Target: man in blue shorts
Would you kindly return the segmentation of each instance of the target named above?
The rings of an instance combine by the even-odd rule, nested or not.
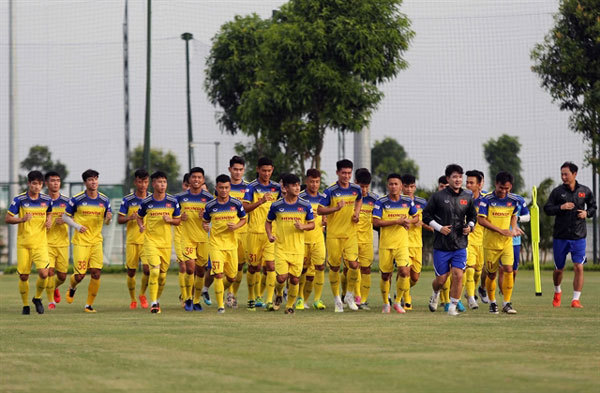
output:
[[[429,304],[430,311],[436,312],[439,293],[448,276],[452,274],[450,294],[450,305],[447,313],[452,316],[458,315],[457,306],[462,289],[462,276],[466,267],[467,251],[467,238],[475,226],[477,215],[473,201],[472,194],[462,189],[463,177],[463,168],[456,164],[451,164],[446,167],[445,174],[448,181],[448,187],[433,194],[423,211],[423,222],[435,229],[433,251],[435,274],[436,276],[432,283],[433,291]]]
[[[571,304],[572,308],[583,308],[580,302],[580,297],[583,285],[583,266],[586,262],[586,218],[593,217],[596,211],[596,201],[590,189],[576,181],[578,168],[573,162],[565,162],[561,167],[561,179],[563,184],[553,189],[543,209],[547,215],[556,216],[553,234],[553,245],[555,268],[553,275],[554,287],[553,307],[560,307],[562,291],[560,285],[562,280],[567,254],[571,253],[571,258],[574,264],[573,298]]]

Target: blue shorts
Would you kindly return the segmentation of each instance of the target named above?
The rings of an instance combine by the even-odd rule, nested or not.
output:
[[[519,266],[521,244],[515,245],[514,243],[513,246],[514,259],[513,266],[513,271],[517,271]]]
[[[553,243],[554,261],[556,270],[562,270],[565,266],[567,254],[571,253],[571,258],[573,263],[584,264],[586,263],[586,238],[574,240],[560,239],[554,239]]]
[[[451,251],[446,251],[435,249],[433,251],[433,258],[435,274],[436,276],[440,276],[446,274],[450,272],[450,268],[453,267],[463,270],[466,268],[467,253],[466,249],[462,249]]]

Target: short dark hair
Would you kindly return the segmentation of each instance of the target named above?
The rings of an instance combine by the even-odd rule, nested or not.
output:
[[[43,173],[37,170],[33,170],[28,173],[27,178],[28,182],[38,181],[43,182],[44,180],[44,178]]]
[[[274,166],[273,162],[270,158],[266,157],[260,157],[258,160],[257,164],[257,168],[259,168],[263,166]]]
[[[306,177],[315,178],[321,178],[321,172],[317,169],[313,168],[309,168],[306,173]]]
[[[235,155],[230,159],[229,163],[229,167],[233,167],[234,164],[240,164],[244,166],[245,166],[245,161],[242,157]]]
[[[466,172],[466,176],[469,177],[475,177],[477,180],[478,184],[480,184],[482,182],[483,178],[481,171],[475,170],[470,170]]]
[[[84,182],[89,178],[95,177],[99,177],[99,172],[96,171],[92,169],[88,169],[82,173],[82,178]]]
[[[189,172],[190,176],[194,173],[200,173],[204,176],[205,174],[204,169],[200,167],[192,167]]]
[[[54,171],[50,171],[45,174],[44,178],[46,181],[51,177],[59,177],[62,181],[62,178],[58,172]]]
[[[460,173],[458,174],[463,175],[464,172],[462,167],[460,165],[456,164],[450,164],[446,167],[445,172],[445,176],[448,177],[449,177],[455,172]]]
[[[508,182],[512,184],[513,184],[514,180],[514,178],[512,174],[503,170],[496,175],[495,179],[496,183],[500,184],[504,184]]]
[[[356,183],[363,185],[367,185],[371,184],[372,178],[371,174],[367,168],[360,168],[355,171],[355,177]]]
[[[573,173],[577,173],[578,171],[578,166],[572,162],[568,161],[562,164],[561,169],[564,168],[569,168],[570,172]]]
[[[163,179],[161,178],[167,179],[167,176],[165,172],[158,170],[159,171],[155,171],[150,177],[152,181],[158,179]]]
[[[299,184],[300,182],[300,180],[298,176],[294,174],[284,174],[281,179],[284,187],[290,185],[295,184]]]
[[[389,180],[393,178],[399,179],[401,183],[402,181],[402,176],[400,174],[396,173],[391,173],[387,175],[387,180]]]
[[[447,185],[448,183],[447,177],[445,175],[438,177],[438,184],[442,184]]]
[[[149,177],[149,173],[144,169],[137,169],[134,174],[134,178],[143,179],[145,179]]]
[[[231,180],[229,176],[225,174],[219,174],[221,175],[217,176],[215,181],[217,184],[220,183],[231,183]]]
[[[185,173],[183,177],[183,178],[182,182],[185,183],[189,183],[189,179],[190,175],[189,173]]]
[[[343,159],[338,161],[337,160],[336,165],[337,171],[340,171],[341,169],[348,168],[353,169],[353,162],[347,159]]]
[[[414,175],[410,174],[405,174],[403,175],[401,180],[404,185],[408,185],[415,184],[416,182],[416,178]]]

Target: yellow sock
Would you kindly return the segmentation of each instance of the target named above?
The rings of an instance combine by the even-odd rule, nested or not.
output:
[[[306,273],[302,273],[299,282],[299,289],[298,293],[299,293],[301,297],[303,297],[305,285],[306,283]]]
[[[74,274],[70,276],[70,288],[71,288],[75,289],[76,287],[79,283],[75,280],[75,274]]]
[[[361,302],[365,304],[368,300],[369,295],[371,286],[371,274],[369,273],[361,273],[361,289],[360,293],[361,297]]]
[[[88,287],[88,295],[87,299],[86,304],[91,306],[94,302],[99,290],[100,286],[100,279],[97,279],[91,278]]]
[[[339,296],[340,277],[339,271],[335,272],[337,271],[330,270],[329,273],[329,278],[331,290],[334,297]]]
[[[243,270],[238,270],[235,280],[231,287],[231,291],[236,297],[240,286],[243,279]]]
[[[230,279],[225,278],[223,281],[224,286],[224,290],[226,291],[232,287],[232,286],[235,282],[235,277],[233,281],[228,280]]]
[[[46,292],[48,299],[49,303],[54,302],[54,292],[56,279],[56,275],[52,275],[54,276],[48,276],[46,284]]]
[[[214,283],[214,289],[217,302],[217,307],[220,308],[224,308],[224,289],[223,278],[216,278],[215,276]]]
[[[266,296],[264,300],[266,302],[272,302],[275,288],[276,275],[275,271],[268,271],[266,277]]]
[[[294,305],[298,294],[299,288],[299,284],[295,284],[289,283],[288,288],[288,294],[286,306],[286,309],[293,308]]]
[[[479,283],[481,278],[482,272],[483,271],[479,270],[474,269],[474,275],[473,279],[475,287]]]
[[[360,274],[360,270],[357,268],[350,268],[348,269],[347,278],[348,283],[347,286],[347,292],[350,292],[355,296],[360,294],[360,288],[359,286],[357,291],[357,285],[359,285],[359,283],[358,278]]]
[[[343,271],[340,278],[341,280],[342,294],[344,294],[347,292],[348,282],[348,270],[346,269],[344,269],[344,273]]]
[[[161,296],[166,284],[166,280],[167,274],[166,272],[160,272],[158,282],[158,290],[157,297],[159,300]]]
[[[187,299],[186,292],[186,273],[184,272],[178,272],[178,281],[180,288],[180,293],[181,299],[185,301]]]
[[[410,286],[411,288],[416,285],[417,281],[414,281],[411,277],[410,282]]]
[[[285,286],[286,282],[280,283],[280,282],[276,280],[275,287],[276,293],[279,295],[283,293],[283,290]]]
[[[306,279],[303,290],[302,294],[304,301],[307,301],[313,289],[314,278],[314,276],[312,280],[310,280]]]
[[[184,275],[185,281],[185,293],[184,300],[187,300],[192,298],[192,290],[194,283],[194,274],[189,274],[185,273]]]
[[[315,273],[315,277],[313,285],[314,285],[314,300],[315,302],[321,299],[325,279],[324,276],[324,270],[316,270]]]
[[[204,275],[198,276],[200,275],[196,275],[194,281],[194,290],[193,303],[196,304],[200,302],[201,297],[201,293],[204,286]]]
[[[441,303],[450,303],[449,294],[451,283],[451,276],[449,275],[447,279],[442,288],[440,295],[440,299]]]
[[[381,279],[380,282],[380,287],[382,298],[384,304],[388,304],[388,300],[390,288],[390,281]]]
[[[412,305],[412,299],[410,291],[410,285],[409,283],[409,288],[404,292],[404,296],[403,294],[405,304],[409,304]]]
[[[255,299],[254,289],[255,285],[254,274],[248,271],[246,275],[247,284],[248,290],[248,300],[250,301],[254,301]]]
[[[55,275],[55,281],[54,288],[57,288],[61,286],[65,281],[65,279],[62,279],[58,276],[60,275]]]
[[[23,281],[19,279],[18,286],[18,287],[22,300],[24,306],[28,306],[29,304],[29,284],[28,280],[24,281]]]
[[[496,287],[496,281],[495,279],[491,279],[488,277],[486,277],[486,288],[487,292],[490,302],[495,302],[496,300],[496,293],[495,295]]]
[[[47,278],[42,278],[38,276],[36,283],[36,292],[34,297],[37,299],[40,299],[42,295],[46,288]]]
[[[475,271],[473,268],[467,268],[465,273],[466,277],[467,278],[462,281],[467,283],[465,285],[466,288],[466,292],[468,297],[474,297],[475,293],[475,283],[474,279]]]
[[[268,272],[267,274],[263,273],[258,273],[260,278],[259,281],[260,281],[259,294],[260,297],[264,297],[265,291],[267,288],[267,284]]]
[[[503,283],[502,288],[503,298],[504,302],[510,303],[513,290],[514,282],[514,277],[512,272],[503,272]]]
[[[136,301],[135,293],[136,285],[136,281],[135,277],[131,277],[127,275],[126,278],[126,282],[130,297],[130,298],[132,302]]]
[[[149,284],[149,273],[148,275],[143,273],[142,276],[141,287],[140,291],[140,295],[145,295],[147,289]]]
[[[148,284],[149,293],[151,301],[153,304],[157,302],[158,296],[158,281],[160,273],[159,268],[151,268],[149,277]]]
[[[410,289],[410,278],[409,276],[403,277],[401,276],[397,279],[396,284],[396,289],[397,293],[396,302],[400,303],[401,300]]]
[[[361,294],[361,273],[360,268],[357,268],[356,271],[356,276],[355,287],[353,291],[354,295],[356,296],[360,296]]]

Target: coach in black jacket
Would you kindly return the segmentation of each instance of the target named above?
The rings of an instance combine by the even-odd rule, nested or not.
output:
[[[559,307],[561,303],[561,283],[567,254],[571,252],[571,258],[574,264],[575,277],[573,283],[574,293],[571,306],[575,308],[582,308],[579,298],[583,285],[583,265],[586,261],[586,218],[594,216],[596,209],[596,201],[590,189],[576,181],[578,168],[573,162],[565,162],[561,167],[561,177],[563,184],[557,187],[552,191],[543,209],[547,215],[556,216],[553,234],[553,245],[555,268],[553,276],[555,288],[553,303],[554,307]]]
[[[466,251],[468,240],[468,235],[473,229],[477,219],[472,195],[461,188],[463,181],[463,170],[457,163],[446,166],[445,174],[449,183],[446,188],[433,194],[423,211],[423,221],[435,229],[433,258],[436,278],[432,282],[433,293],[430,299],[429,308],[433,313],[437,308],[438,298],[440,290],[451,271],[452,275],[450,294],[451,303],[448,311],[449,315],[458,315],[456,308],[462,288],[462,277],[466,264]]]

